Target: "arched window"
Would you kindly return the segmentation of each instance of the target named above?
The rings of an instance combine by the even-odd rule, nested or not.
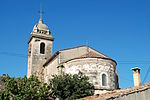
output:
[[[106,74],[102,74],[102,86],[107,86],[107,81]]]
[[[45,43],[41,43],[40,46],[40,53],[43,54],[45,53]]]

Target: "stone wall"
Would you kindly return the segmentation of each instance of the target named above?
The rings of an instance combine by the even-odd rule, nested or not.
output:
[[[102,59],[98,58],[83,58],[81,59],[76,59],[69,61],[64,64],[65,66],[64,72],[67,73],[73,74],[77,74],[80,71],[84,73],[85,75],[89,77],[91,83],[93,83],[95,87],[95,89],[103,89],[110,90],[115,89],[117,88],[116,79],[115,81],[116,77],[115,78],[116,71],[115,73],[116,64],[111,60]],[[102,75],[103,73],[106,74],[107,84],[106,86],[102,86]]]
[[[58,57],[56,57],[51,63],[51,64],[44,67],[44,82],[47,83],[48,83],[48,80],[52,78],[52,75],[58,75],[59,72],[58,67],[59,63],[58,62]]]
[[[53,77],[51,76],[61,74],[62,71],[66,73],[74,74],[78,74],[79,71],[83,72],[85,75],[89,77],[90,82],[94,84],[96,90],[110,90],[117,89],[118,87],[118,80],[116,72],[116,63],[114,60],[110,59],[104,55],[87,46],[79,46],[81,47],[69,48],[71,49],[60,50],[58,54],[52,59],[51,60],[48,64],[44,66],[44,82],[48,83],[46,82]],[[102,75],[105,74],[106,76],[106,86],[102,85]],[[59,65],[64,65],[65,68],[58,68]],[[91,55],[87,56],[88,52],[90,54],[91,52]],[[89,57],[90,56],[92,57]]]
[[[38,76],[39,78],[40,80],[41,78],[41,73],[43,65],[47,60],[48,59],[52,56],[52,41],[48,40],[46,40],[38,38],[34,38],[30,41],[29,45],[28,60],[28,76],[29,78],[31,74],[32,76],[32,74]],[[45,54],[40,54],[40,43],[43,43],[41,42],[45,43]]]

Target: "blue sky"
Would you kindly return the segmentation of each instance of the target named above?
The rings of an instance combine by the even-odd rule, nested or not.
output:
[[[95,49],[112,58],[116,60],[118,64],[117,69],[119,73],[119,79],[120,87],[124,88],[133,86],[133,81],[131,68],[138,66],[141,68],[141,80],[143,81],[144,78],[150,65],[150,8],[150,1],[138,0],[2,0],[0,4],[0,67],[0,75],[4,74],[8,74],[13,77],[23,77],[27,72],[27,59],[28,47],[27,42],[29,38],[32,31],[34,25],[38,22],[39,18],[40,3],[42,3],[42,7],[44,12],[43,17],[44,23],[48,25],[51,31],[54,38],[55,38],[53,46],[53,53],[58,50],[74,46],[85,45],[88,41],[88,45]],[[150,82],[150,72],[147,77],[144,82]]]

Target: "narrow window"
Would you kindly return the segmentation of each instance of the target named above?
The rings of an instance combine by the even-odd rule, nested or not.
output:
[[[43,54],[45,53],[45,45],[46,44],[42,43],[40,45],[40,53]]]
[[[106,86],[107,84],[106,74],[102,74],[102,86]]]

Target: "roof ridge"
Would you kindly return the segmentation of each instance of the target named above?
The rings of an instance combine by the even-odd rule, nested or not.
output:
[[[98,99],[103,100],[109,100],[113,98],[114,99],[125,95],[128,94],[136,93],[138,90],[138,92],[143,91],[149,88],[150,88],[150,82],[149,82],[147,83],[146,83],[138,87],[133,87],[125,88],[117,90],[110,91],[105,93],[103,93],[98,96],[94,95],[92,96],[88,96],[83,99],[88,100],[93,100],[94,98],[94,100],[98,98]]]
[[[76,46],[68,48],[57,50],[59,51],[70,50],[71,49],[83,47],[90,47],[86,45],[82,45],[80,46]],[[56,50],[56,52],[57,52],[57,51]]]
[[[114,98],[128,94],[133,93],[137,91],[142,91],[148,88],[150,88],[150,82],[147,83],[137,87],[131,87],[123,89],[117,90],[115,90],[111,92],[106,93],[99,95],[103,97],[103,96],[107,97],[107,99],[114,97],[112,98]]]

